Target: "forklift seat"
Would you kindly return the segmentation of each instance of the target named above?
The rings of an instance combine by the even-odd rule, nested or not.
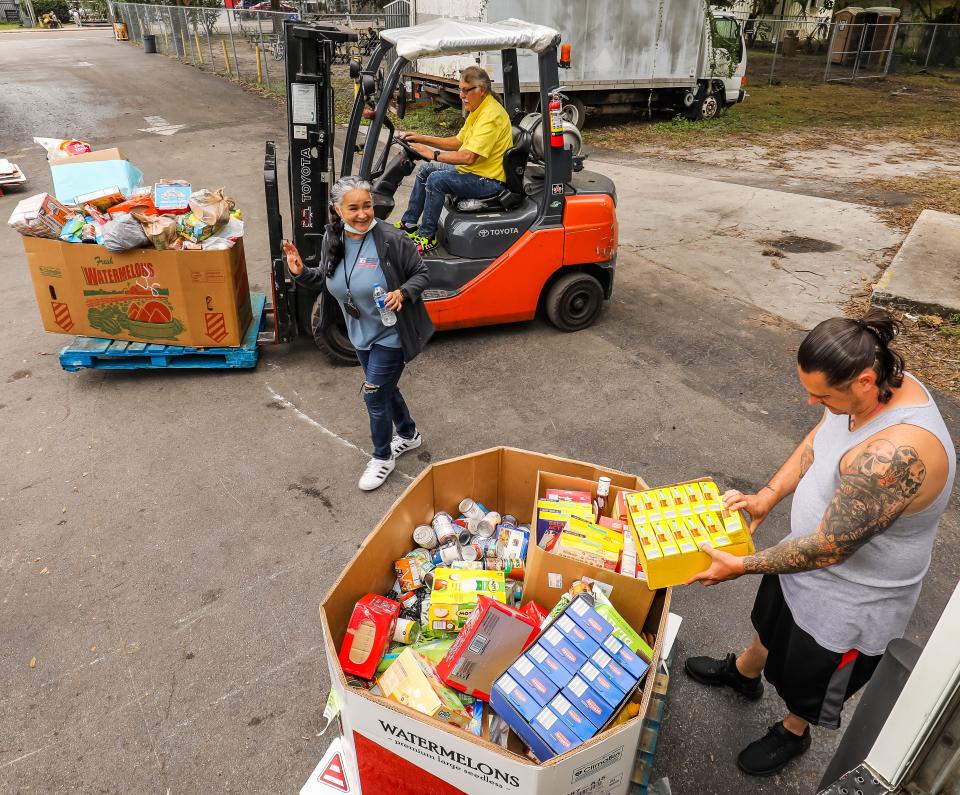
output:
[[[456,199],[456,209],[460,212],[484,212],[516,209],[525,198],[523,181],[531,145],[530,133],[516,126],[512,126],[513,146],[504,153],[503,162],[506,179],[504,189],[493,196],[478,200],[468,199]]]

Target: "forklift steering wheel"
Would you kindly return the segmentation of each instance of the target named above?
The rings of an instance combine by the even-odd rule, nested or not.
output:
[[[427,160],[427,159],[411,147],[409,143],[403,139],[395,137],[394,142],[401,147],[409,158],[413,160]]]

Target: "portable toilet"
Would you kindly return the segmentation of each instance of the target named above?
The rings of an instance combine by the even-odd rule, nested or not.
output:
[[[891,50],[895,43],[894,39],[901,10],[893,7],[871,7],[863,10],[864,22],[867,27],[866,33],[863,39],[863,54],[867,58],[861,57],[861,64],[873,69],[882,70],[887,62]]]
[[[856,60],[863,32],[863,23],[864,9],[856,6],[849,6],[833,14],[833,21],[835,28],[830,56],[832,64],[852,65]]]

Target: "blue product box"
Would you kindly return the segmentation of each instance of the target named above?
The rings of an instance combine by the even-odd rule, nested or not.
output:
[[[564,613],[569,616],[599,644],[603,642],[613,631],[613,626],[597,613],[582,596],[572,602]]]
[[[555,712],[548,707],[545,708],[537,715],[532,725],[534,729],[556,754],[562,754],[582,743],[581,739],[559,718]]]
[[[559,685],[551,681],[548,676],[524,653],[508,670],[507,674],[511,677],[542,706],[546,705],[559,690]]]
[[[553,625],[565,636],[571,640],[576,646],[586,657],[590,657],[599,647],[599,643],[589,636],[584,629],[579,626],[570,616],[566,610],[560,617],[556,619]]]
[[[591,662],[587,662],[582,667],[579,674],[612,708],[616,708],[624,698],[625,692],[621,690]]]
[[[649,667],[649,664],[643,660],[618,639],[612,635],[603,642],[604,650],[625,669],[639,680],[645,674]]]
[[[629,693],[636,684],[638,678],[629,672],[609,655],[602,647],[591,658],[591,662],[616,685],[621,690],[625,693]]]
[[[597,729],[601,729],[613,713],[613,707],[593,690],[580,676],[574,676],[570,683],[563,689],[562,693]]]
[[[584,741],[592,738],[597,732],[597,728],[573,706],[570,702],[562,693],[558,693],[550,703],[550,706],[575,734]]]
[[[521,739],[541,763],[545,762],[554,757],[556,753],[535,730],[530,723],[541,710],[527,694],[528,703],[534,704],[533,716],[528,719],[517,711],[516,701],[509,700],[499,686],[502,680],[509,680],[507,686],[513,694],[523,690],[509,676],[503,675],[491,689],[489,705],[500,716]]]
[[[540,639],[539,643],[550,653],[552,657],[564,666],[573,674],[577,672],[583,663],[587,661],[587,656],[575,646],[573,642],[562,634],[556,626],[550,626]]]
[[[495,683],[494,687],[509,704],[527,721],[532,721],[541,708],[537,701],[520,685],[508,674],[503,674]]]
[[[554,658],[539,643],[528,649],[526,653],[536,664],[539,669],[553,682],[560,688],[566,686],[574,674]],[[598,654],[603,650],[598,650]]]

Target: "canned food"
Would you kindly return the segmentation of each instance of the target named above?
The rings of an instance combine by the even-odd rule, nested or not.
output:
[[[458,533],[457,538],[457,543],[463,546],[470,544],[474,535],[467,529],[464,529]]]
[[[440,543],[433,528],[429,525],[420,525],[415,528],[413,532],[413,540],[417,545],[431,550],[436,548]]]
[[[448,513],[442,512],[438,512],[433,518],[431,525],[436,534],[438,541],[441,545],[455,537],[456,531],[452,518]]]
[[[513,515],[507,514],[501,518],[501,524],[505,524],[511,526],[516,527],[518,522],[516,518]]]
[[[480,561],[471,561],[461,560],[459,561],[455,561],[449,565],[451,569],[462,570],[484,570],[484,563]]]
[[[466,519],[473,519],[478,521],[483,517],[486,512],[480,505],[470,498],[466,498],[460,502],[459,509]]]
[[[463,561],[481,561],[485,556],[484,549],[479,544],[473,543],[472,544],[462,545],[460,550]]]
[[[476,535],[480,538],[485,539],[492,538],[496,532],[496,525],[491,523],[486,517],[478,522],[476,528]]]
[[[393,641],[399,643],[407,645],[414,643],[419,637],[421,629],[420,625],[416,622],[405,618],[398,618],[393,633]]]
[[[459,546],[455,542],[443,546],[439,549],[442,564],[449,564],[455,561],[462,560]]]

